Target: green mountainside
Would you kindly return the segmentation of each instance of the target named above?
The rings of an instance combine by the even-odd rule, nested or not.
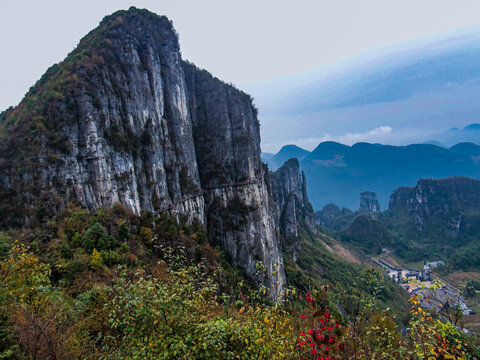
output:
[[[316,213],[317,223],[325,217],[330,216],[330,222],[322,222],[324,227],[337,231],[337,235],[343,242],[368,254],[380,254],[383,248],[389,249],[406,262],[444,260],[450,270],[480,271],[480,197],[480,180],[463,177],[438,179],[420,179],[415,187],[400,187],[392,193],[388,210],[369,213],[362,212],[342,214],[335,205],[327,205],[323,210]]]

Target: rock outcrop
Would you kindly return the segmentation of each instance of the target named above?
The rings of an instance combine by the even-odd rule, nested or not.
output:
[[[276,172],[270,173],[273,197],[276,205],[280,221],[280,230],[285,237],[298,237],[299,226],[304,226],[315,234],[315,224],[313,208],[308,199],[305,175],[303,171],[300,171],[299,162],[295,157],[285,162]]]
[[[249,96],[182,60],[177,35],[170,21],[147,11],[132,8],[106,17],[97,28],[82,39],[78,47],[61,63],[52,67],[30,91],[20,105],[3,113],[0,125],[0,213],[5,227],[21,224],[24,215],[47,214],[62,210],[68,202],[78,203],[92,210],[119,202],[129,206],[136,214],[142,210],[161,211],[182,215],[205,224],[211,242],[222,246],[235,264],[256,282],[272,288],[272,296],[276,297],[285,282],[282,255],[278,238],[275,208],[260,157],[260,136],[256,110]],[[254,264],[258,261],[263,262],[264,272],[258,275]]]
[[[359,211],[362,211],[370,213],[380,211],[380,204],[377,198],[377,196],[375,192],[367,191],[360,193],[360,206]]]
[[[403,217],[410,223],[414,224],[418,232],[436,233],[440,231],[448,238],[456,238],[462,233],[476,232],[479,228],[478,223],[480,219],[480,180],[463,177],[453,177],[439,180],[427,179],[420,179],[415,187],[402,187],[398,189],[390,196],[389,210],[397,217]]]

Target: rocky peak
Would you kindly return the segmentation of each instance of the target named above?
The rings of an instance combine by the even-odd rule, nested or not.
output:
[[[480,180],[464,177],[454,177],[442,179],[420,179],[415,187],[402,187],[394,191],[390,199],[389,208],[394,214],[406,216],[413,220],[417,230],[421,232],[428,231],[436,232],[443,231],[448,238],[456,238],[463,232],[467,232],[473,228],[478,228],[477,224],[479,219],[478,212],[480,208]]]
[[[377,198],[377,196],[375,192],[367,191],[360,193],[360,206],[359,211],[362,211],[370,213],[380,211],[380,204]]]
[[[308,229],[315,233],[315,225],[313,208],[308,199],[305,174],[300,169],[298,159],[292,158],[284,163],[276,172],[270,174],[272,185],[272,191],[274,200],[277,206],[277,210],[280,220],[280,229],[286,237],[297,237],[300,223],[304,223]]]
[[[142,210],[165,211],[199,221],[206,226],[210,241],[222,247],[236,265],[255,282],[271,288],[275,298],[285,283],[282,257],[277,232],[278,220],[272,194],[267,186],[268,176],[263,170],[260,158],[260,139],[257,115],[250,96],[182,60],[176,32],[168,19],[143,10],[132,8],[106,17],[97,28],[84,37],[77,48],[61,63],[50,68],[19,105],[3,114],[0,129],[0,216],[3,227],[20,226],[26,218],[31,221],[36,213],[52,215],[64,208],[69,201],[93,210],[119,202],[129,207],[137,214]],[[255,264],[259,261],[263,263],[263,273],[258,275]]]

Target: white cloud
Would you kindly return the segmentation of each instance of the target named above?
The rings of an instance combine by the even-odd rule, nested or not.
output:
[[[352,145],[358,142],[381,142],[385,139],[386,135],[392,134],[393,129],[388,126],[381,126],[367,132],[361,133],[348,133],[337,138],[332,138],[332,140],[349,145]]]

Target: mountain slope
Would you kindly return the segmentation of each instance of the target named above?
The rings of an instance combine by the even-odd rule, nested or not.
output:
[[[406,259],[410,261],[439,259],[446,262],[448,270],[480,271],[479,245],[480,231],[479,223],[480,219],[480,180],[463,177],[454,177],[436,180],[428,179],[420,179],[414,187],[403,187],[398,189],[392,194],[389,206],[389,211],[381,217],[382,222],[399,238],[408,239],[411,245],[410,249],[399,253]]]
[[[331,217],[330,223],[324,220],[323,225],[335,230],[342,242],[369,255],[379,254],[385,247],[407,263],[424,261],[443,260],[446,264],[446,270],[457,271],[480,271],[479,241],[480,237],[480,180],[466,177],[452,177],[440,179],[420,179],[413,187],[400,187],[392,193],[387,211],[371,213],[342,214],[337,207],[330,205],[316,214],[318,220]]]
[[[480,156],[480,146],[476,144],[469,142],[462,142],[464,143],[459,143],[451,147],[450,150],[451,151],[464,156],[469,157],[476,162],[478,162],[479,158],[477,157]]]

